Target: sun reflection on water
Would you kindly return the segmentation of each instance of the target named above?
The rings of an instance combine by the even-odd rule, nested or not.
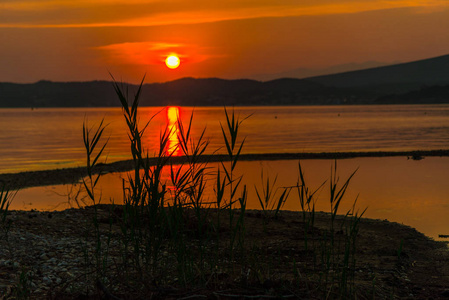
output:
[[[166,155],[179,156],[181,155],[181,150],[178,146],[179,142],[178,136],[179,130],[178,120],[180,120],[180,108],[176,106],[168,106],[166,110],[167,127],[169,131],[168,144],[166,150]]]

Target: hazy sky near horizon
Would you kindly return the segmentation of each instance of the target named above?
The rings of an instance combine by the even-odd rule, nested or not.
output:
[[[17,82],[34,82],[39,80],[68,81],[110,80],[109,71],[118,79],[129,82],[138,82],[146,73],[146,82],[160,82],[186,77],[256,78],[264,74],[280,74],[297,69],[323,69],[344,64],[387,63],[405,62],[449,54],[449,0],[218,0],[0,0],[0,81]],[[177,54],[181,60],[180,68],[172,70],[167,68],[163,62],[168,54]]]

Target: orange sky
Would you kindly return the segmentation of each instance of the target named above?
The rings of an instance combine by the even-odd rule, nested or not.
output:
[[[449,54],[449,1],[445,0],[345,0],[149,0],[0,0],[0,81],[19,82],[33,82],[43,79],[58,81],[110,80],[109,72],[125,81],[138,82],[146,72],[146,82],[161,82],[183,77],[208,77],[270,79],[289,74],[306,74],[292,71],[298,69],[321,70],[326,73],[326,68],[349,64],[355,65],[338,67],[331,70],[340,70],[371,65],[403,62]],[[163,63],[168,54],[178,54],[182,62],[178,69],[170,70]]]

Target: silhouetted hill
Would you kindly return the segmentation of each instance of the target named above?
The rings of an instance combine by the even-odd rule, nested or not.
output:
[[[148,106],[182,105],[187,106],[279,105],[315,105],[401,103],[449,103],[447,92],[449,81],[449,55],[408,63],[304,79],[285,78],[264,82],[246,79],[236,80],[227,80],[216,78],[208,78],[202,79],[186,78],[164,83],[144,84],[141,105]],[[119,102],[115,93],[111,82],[103,81],[79,82],[60,82],[40,81],[33,84],[0,83],[0,107],[98,107],[119,106]],[[131,91],[136,90],[137,85],[128,85]]]
[[[329,88],[317,83],[296,79],[282,79],[266,82],[262,82],[251,80],[226,80],[215,78],[199,79],[187,78],[164,83],[144,84],[142,94],[141,105],[148,106],[182,105],[189,106],[274,105],[292,105],[339,104],[347,97],[339,89]],[[119,106],[119,102],[115,93],[111,82],[102,81],[84,82],[59,82],[41,81],[33,84],[0,83],[0,107],[80,107]],[[136,90],[137,85],[128,85],[131,91]]]
[[[327,100],[323,98],[331,96],[338,90],[332,88],[328,88],[322,85],[304,80],[292,79],[282,79],[266,82],[262,82],[244,79],[240,80],[226,80],[215,78],[202,79],[184,78],[175,81],[159,84],[148,84],[143,88],[144,96],[142,100],[142,105],[186,105],[190,106],[199,105],[209,106],[238,105],[272,105],[319,104]]]
[[[111,82],[103,81],[79,82],[62,82],[40,81],[33,84],[0,83],[0,107],[74,107],[117,106],[117,97],[112,86]]]
[[[302,79],[320,76],[325,75],[341,73],[351,71],[360,70],[379,67],[393,64],[394,63],[389,63],[373,61],[367,61],[360,63],[350,63],[335,65],[329,67],[308,69],[309,68],[297,68],[286,71],[275,73],[254,74],[250,77],[261,81],[266,81],[273,80],[279,78],[293,78]]]
[[[376,103],[381,104],[387,103],[388,104],[399,104],[403,103],[416,104],[432,104],[449,103],[449,85],[441,86],[436,86],[424,87],[417,91],[413,91],[398,95],[388,95],[380,97],[376,101]]]
[[[405,93],[410,91],[419,89],[425,85],[429,86],[434,85],[442,85],[449,84],[449,55],[445,55],[438,57],[411,62],[362,70],[308,78],[308,80],[328,86],[343,88],[356,88],[380,94],[393,93]]]

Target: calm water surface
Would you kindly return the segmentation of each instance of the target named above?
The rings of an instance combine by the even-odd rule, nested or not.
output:
[[[439,234],[449,234],[449,186],[446,181],[449,176],[449,157],[428,157],[420,161],[408,160],[404,157],[388,157],[386,158],[360,158],[339,160],[337,166],[340,179],[343,183],[354,170],[358,169],[350,184],[346,197],[342,203],[340,210],[342,214],[351,209],[354,201],[358,196],[357,206],[361,211],[367,207],[365,216],[371,218],[386,219],[411,226],[431,237],[437,239]],[[243,183],[248,185],[248,209],[261,209],[255,193],[255,185],[261,190],[261,172],[273,179],[277,176],[277,186],[295,186],[298,179],[298,160],[281,160],[277,161],[239,162],[237,169],[237,174],[244,174]],[[80,186],[64,185],[30,188],[19,191],[12,205],[14,209],[38,209],[43,210],[64,209],[69,207],[68,200],[76,206],[76,198],[80,202],[85,194],[77,194]],[[305,160],[301,162],[309,188],[317,188],[329,177],[331,168],[333,164],[333,160]],[[103,202],[108,202],[113,198],[116,204],[122,202],[122,178],[126,178],[126,174],[109,174],[101,179],[100,186]],[[322,211],[329,211],[328,190],[327,185],[318,193],[317,210]],[[288,200],[283,208],[287,210],[299,210],[299,201],[296,193],[292,192]],[[210,186],[206,193],[213,200],[213,192]],[[168,171],[163,178],[169,182]]]
[[[397,151],[449,149],[449,105],[434,105],[392,106],[327,106],[305,107],[237,107],[235,112],[242,118],[251,115],[242,123],[241,136],[246,137],[244,153],[332,152],[351,151]],[[420,161],[408,160],[404,157],[388,158],[359,158],[338,161],[339,170],[342,180],[358,167],[359,169],[350,187],[346,204],[342,208],[342,213],[350,207],[359,193],[358,208],[368,207],[366,217],[385,219],[410,225],[435,238],[440,234],[449,234],[449,184],[449,158],[428,157]],[[109,138],[107,153],[108,162],[129,159],[129,146],[125,123],[119,108],[110,108],[72,109],[0,109],[0,173],[79,166],[84,166],[85,156],[82,140],[82,124],[86,119],[89,126],[98,125],[103,118],[108,126],[104,135]],[[174,109],[163,107],[141,109],[140,120],[142,125],[152,118],[144,139],[150,154],[156,153],[160,131],[174,124],[177,115],[186,125],[193,110],[194,112],[192,135],[197,138],[205,127],[206,135],[210,140],[209,153],[223,153],[220,124],[226,122],[223,109],[206,107]],[[259,208],[253,185],[260,185],[261,171],[273,177],[277,175],[279,185],[286,186],[296,184],[298,172],[297,161],[241,162],[238,171],[245,174],[244,180],[250,189],[248,207]],[[75,200],[77,186],[60,185],[47,187],[30,188],[19,191],[13,203],[13,209],[66,209],[68,198]],[[312,187],[317,186],[329,177],[332,160],[306,160],[303,164]],[[103,199],[122,202],[121,179],[125,174],[111,174],[104,177],[101,183]],[[322,190],[317,206],[318,210],[329,211],[325,190]],[[296,210],[300,207],[297,198],[293,193],[283,209]],[[170,141],[176,143],[176,136]]]
[[[241,118],[251,115],[241,125],[241,137],[247,137],[243,153],[331,152],[352,151],[395,151],[449,149],[449,105],[387,105],[380,106],[246,107],[239,107],[235,109]],[[108,125],[104,135],[109,138],[108,153],[108,162],[128,159],[129,148],[125,122],[119,108],[66,108],[49,109],[0,109],[0,169],[1,173],[79,166],[84,166],[85,154],[82,142],[82,124],[86,119],[90,127],[98,125],[103,117]],[[192,134],[197,137],[205,127],[206,135],[210,140],[209,154],[222,148],[220,122],[226,123],[223,108],[208,107],[188,108],[179,108],[180,117],[186,125],[194,109],[194,114]],[[156,152],[159,138],[159,133],[171,123],[169,109],[162,107],[143,107],[139,113],[142,126],[153,116],[144,139],[151,155]]]

